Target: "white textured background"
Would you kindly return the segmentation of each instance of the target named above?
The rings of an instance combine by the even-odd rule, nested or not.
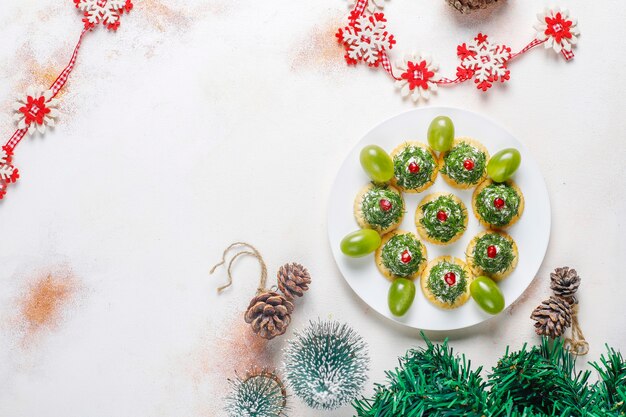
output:
[[[338,166],[356,141],[374,125],[413,105],[403,102],[384,73],[345,67],[332,34],[347,12],[345,1],[139,0],[116,34],[100,29],[86,37],[77,67],[62,97],[60,124],[53,133],[24,140],[14,156],[22,177],[0,206],[0,416],[220,416],[227,378],[251,365],[280,365],[282,338],[265,345],[252,342],[240,317],[255,289],[257,270],[253,260],[241,261],[233,288],[218,297],[214,289],[225,281],[223,273],[210,277],[207,271],[229,242],[242,239],[256,244],[268,260],[271,276],[282,262],[298,261],[310,267],[314,281],[308,296],[297,304],[291,331],[318,317],[346,320],[369,342],[372,360],[371,380],[379,382],[407,348],[423,344],[415,331],[407,331],[373,314],[351,291],[337,271],[327,243],[325,217],[328,192]],[[582,327],[592,347],[587,359],[597,360],[606,343],[626,351],[624,254],[626,165],[624,106],[626,52],[622,47],[626,14],[620,1],[562,1],[579,18],[582,37],[573,62],[567,63],[553,53],[539,48],[511,65],[511,81],[482,94],[469,84],[442,91],[430,104],[464,107],[488,116],[523,140],[540,164],[551,195],[553,211],[552,241],[538,277],[517,304],[484,325],[448,334],[428,334],[437,340],[450,336],[452,346],[479,365],[492,366],[508,344],[515,348],[536,340],[528,315],[549,292],[548,275],[555,266],[575,266],[584,280],[580,292]],[[6,139],[13,133],[10,106],[29,84],[47,86],[66,63],[82,26],[71,0],[24,0],[0,4],[0,130]],[[457,14],[442,1],[391,1],[386,7],[391,29],[399,41],[392,55],[413,49],[432,52],[446,74],[455,71],[455,46],[482,31],[518,49],[532,38],[535,15],[548,1],[510,1],[467,18]],[[30,332],[24,322],[22,307],[29,288],[43,273],[72,270],[74,289],[51,324]],[[291,397],[292,416],[352,416],[350,406],[333,413],[315,413]]]

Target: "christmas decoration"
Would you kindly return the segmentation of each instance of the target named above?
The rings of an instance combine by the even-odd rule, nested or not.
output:
[[[74,0],[76,8],[84,13],[84,18],[83,20],[85,29],[91,29],[100,23],[110,30],[117,30],[120,24],[120,18],[123,12],[129,12],[133,6],[131,0]]]
[[[572,326],[572,337],[565,338],[565,342],[566,348],[570,349],[575,355],[584,355],[588,353],[589,347],[578,322],[578,301],[574,295],[579,288],[581,280],[575,269],[567,267],[558,268],[550,275],[551,279],[551,287],[555,295],[546,300],[532,312],[531,319],[535,320],[536,334],[543,335],[553,338],[562,336],[565,332],[566,328]]]
[[[550,274],[551,282],[550,287],[558,297],[561,297],[568,300],[572,298],[580,286],[581,280],[575,269],[571,269],[568,267],[563,267],[561,268],[556,268],[554,272]]]
[[[509,79],[510,72],[507,67],[507,63],[511,56],[511,50],[508,46],[491,43],[486,35],[480,33],[470,42],[461,44],[457,49],[457,55],[461,61],[457,69],[457,78],[467,80],[474,78],[474,80],[479,90],[486,91],[498,80],[502,83]]]
[[[276,374],[266,369],[261,370],[254,370],[247,373],[245,377],[238,377],[234,380],[229,380],[233,389],[230,394],[226,399],[225,411],[229,417],[278,417],[285,416],[284,412],[286,409],[286,391],[282,382]]]
[[[473,11],[486,8],[491,5],[495,4],[499,0],[446,0],[448,4],[449,4],[463,14],[467,14]]]
[[[4,156],[0,157],[0,200],[4,197],[8,184],[15,182],[19,177],[18,170],[10,164],[10,159],[16,147],[27,133],[31,135],[37,130],[40,134],[45,134],[47,127],[55,127],[55,120],[58,116],[57,106],[59,102],[55,97],[65,85],[76,64],[78,55],[84,36],[100,24],[113,31],[118,30],[121,16],[124,12],[128,13],[133,7],[132,0],[73,0],[76,8],[83,13],[83,28],[68,64],[48,89],[38,87],[30,87],[26,94],[17,101],[13,107],[17,129],[2,148]]]
[[[17,169],[11,164],[12,154],[12,150],[4,145],[0,151],[0,200],[6,192],[7,184],[15,182],[19,178],[19,174]]]
[[[572,46],[576,44],[580,33],[577,26],[577,20],[571,17],[568,11],[557,8],[547,9],[538,15],[539,23],[535,25],[536,34],[534,39],[516,52],[506,44],[495,42],[486,34],[480,33],[471,40],[457,46],[457,55],[460,61],[454,77],[448,78],[439,74],[439,68],[430,59],[414,54],[396,62],[395,69],[392,65],[388,54],[396,43],[396,39],[387,26],[388,22],[380,6],[383,1],[357,0],[351,10],[347,25],[337,31],[335,35],[338,41],[345,49],[345,59],[348,65],[364,63],[371,67],[382,67],[395,81],[396,86],[405,98],[410,97],[416,104],[421,100],[426,100],[441,86],[452,86],[473,80],[479,90],[485,92],[497,82],[504,83],[510,79],[509,63],[515,58],[542,44],[560,54],[568,61],[574,58]],[[463,13],[488,6],[498,0],[446,0],[453,6]]]
[[[577,27],[577,19],[569,17],[569,12],[566,10],[561,11],[558,7],[553,10],[547,9],[544,12],[537,15],[539,22],[534,26],[537,31],[536,39],[544,43],[545,48],[551,48],[557,53],[561,53],[567,57],[569,56],[573,57],[573,53],[571,53],[572,45],[576,44],[578,40],[577,37],[580,33]]]
[[[245,242],[234,242],[224,250],[221,261],[212,267],[210,274],[214,273],[216,269],[226,263],[226,257],[232,248],[242,247],[246,249],[235,254],[230,260],[227,267],[228,283],[217,289],[219,293],[232,285],[232,266],[239,257],[247,255],[256,258],[261,267],[260,280],[256,295],[252,298],[244,315],[245,322],[251,325],[253,331],[261,337],[270,340],[285,333],[291,321],[291,315],[294,310],[293,295],[302,296],[307,289],[311,281],[310,275],[305,267],[296,263],[286,264],[280,268],[277,275],[279,281],[278,285],[284,295],[271,289],[266,289],[267,269],[264,259],[255,247]]]
[[[481,375],[482,367],[472,369],[471,362],[463,356],[455,355],[447,340],[441,345],[434,345],[424,335],[426,347],[408,351],[394,371],[387,371],[387,384],[375,384],[375,394],[370,398],[362,398],[352,402],[358,417],[435,416],[536,417],[559,416],[566,417],[617,416],[626,414],[626,363],[620,353],[607,346],[608,354],[600,358],[600,363],[590,363],[598,371],[599,381],[594,384],[589,383],[591,371],[575,372],[575,358],[560,339],[551,344],[547,338],[543,338],[540,346],[529,347],[525,344],[520,351],[510,352],[508,348],[484,380]]]
[[[339,30],[337,35],[345,45],[346,51],[345,59],[350,64],[355,64],[360,61],[367,63],[370,66],[378,66],[382,61],[385,51],[392,48],[395,43],[392,35],[390,35],[386,29],[386,20],[382,13],[375,13],[371,15],[361,15],[356,17],[345,27]]]
[[[311,282],[311,277],[307,269],[303,266],[297,263],[289,263],[280,267],[277,274],[278,287],[283,293],[287,299],[292,300],[296,297],[302,297],[308,289],[308,286]]]
[[[437,91],[438,87],[437,82],[440,78],[436,73],[438,69],[438,65],[432,62],[431,57],[423,57],[419,54],[412,54],[407,56],[402,60],[397,62],[396,66],[401,72],[400,76],[395,84],[404,98],[410,96],[413,101],[417,102],[421,99],[428,100],[431,94]]]
[[[554,296],[550,296],[548,300],[543,301],[541,305],[536,308],[532,313],[531,318],[536,321],[535,326],[537,334],[547,336],[554,338],[562,336],[567,327],[571,327],[572,317],[572,310],[570,304],[562,298]]]
[[[58,111],[56,108],[58,104],[58,100],[51,97],[54,95],[53,90],[37,91],[33,88],[30,88],[25,97],[18,100],[14,106],[15,113],[15,119],[18,123],[18,129],[27,129],[28,133],[32,135],[36,130],[44,134],[47,126],[54,127],[54,118],[58,117]]]
[[[271,339],[277,336],[284,334],[291,321],[291,314],[294,309],[293,303],[289,301],[282,295],[276,292],[270,291],[264,291],[252,299],[244,316],[246,323],[251,324],[253,331],[266,339]]]
[[[319,321],[311,323],[301,332],[296,332],[294,338],[288,342],[285,352],[284,374],[288,384],[298,396],[309,406],[316,409],[335,409],[350,402],[361,392],[367,379],[369,360],[366,343],[354,330],[347,325],[334,321]]]

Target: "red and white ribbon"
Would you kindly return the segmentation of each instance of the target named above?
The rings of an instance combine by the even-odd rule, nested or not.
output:
[[[479,90],[486,91],[497,82],[502,83],[508,81],[510,77],[509,62],[542,44],[560,54],[568,61],[574,58],[572,47],[578,40],[579,32],[576,19],[570,17],[568,11],[557,8],[545,10],[543,14],[538,15],[539,22],[534,26],[537,31],[536,37],[519,51],[513,54],[507,45],[494,42],[481,32],[472,40],[457,46],[457,54],[461,62],[457,68],[456,77],[446,77],[436,73],[438,68],[434,69],[435,73],[422,71],[425,62],[403,62],[411,65],[411,69],[404,68],[400,69],[396,68],[401,76],[396,75],[388,53],[396,42],[395,38],[387,29],[387,21],[382,12],[376,12],[376,8],[368,8],[368,0],[358,0],[350,13],[347,26],[338,30],[336,36],[339,42],[346,50],[345,58],[348,64],[353,65],[362,62],[372,67],[380,67],[395,80],[404,97],[417,97],[428,98],[431,90],[435,91],[437,86],[452,86],[473,80]]]

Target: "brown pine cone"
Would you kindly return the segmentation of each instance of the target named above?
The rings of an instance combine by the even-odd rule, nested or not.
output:
[[[277,274],[278,287],[285,295],[287,299],[292,300],[296,297],[303,297],[304,292],[308,290],[308,286],[311,282],[311,277],[307,269],[299,263],[289,263],[280,267]]]
[[[464,14],[470,13],[475,10],[479,9],[483,9],[494,3],[499,0],[446,0],[451,6],[455,8],[460,12]]]
[[[253,331],[263,338],[270,340],[277,336],[284,334],[291,321],[291,314],[294,309],[294,305],[281,294],[273,291],[267,291],[256,296],[252,299],[244,316],[245,322],[251,324]]]
[[[572,320],[572,309],[570,303],[560,297],[550,296],[550,299],[544,301],[531,314],[531,319],[536,320],[535,326],[535,330],[538,335],[543,335],[555,338],[563,335],[567,327],[571,326]]]
[[[581,281],[581,279],[578,275],[575,269],[567,267],[560,268],[556,268],[554,272],[550,274],[551,282],[550,288],[553,290],[556,295],[565,299],[571,299],[578,289]]]

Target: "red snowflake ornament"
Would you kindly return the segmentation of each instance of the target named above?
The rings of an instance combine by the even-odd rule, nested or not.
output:
[[[352,15],[348,25],[338,30],[336,34],[339,43],[343,45],[346,51],[345,58],[346,62],[351,65],[355,65],[359,62],[365,62],[370,66],[377,67],[382,61],[386,50],[390,50],[396,42],[393,35],[386,30],[386,20],[383,13],[375,13],[371,15],[366,14]]]
[[[405,56],[404,60],[396,62],[396,66],[401,73],[395,83],[396,87],[400,92],[403,97],[411,97],[414,102],[418,102],[421,99],[428,100],[433,92],[437,92],[438,88],[437,82],[441,79],[437,73],[438,69],[438,65],[428,56],[424,56],[421,54],[412,54]]]
[[[85,29],[92,29],[100,23],[110,30],[117,30],[120,24],[121,15],[125,12],[129,12],[133,7],[132,0],[73,0],[77,9],[83,12],[84,17],[83,20]]]
[[[487,35],[480,33],[470,42],[457,46],[457,56],[461,59],[461,63],[457,68],[457,77],[462,80],[474,79],[478,89],[485,91],[492,87],[493,83],[497,81],[504,82],[510,78],[510,72],[506,65],[511,56],[511,48],[502,44],[495,44],[490,42]]]
[[[19,178],[19,174],[18,169],[14,167],[11,163],[12,155],[12,151],[5,146],[0,150],[0,199],[2,199],[6,193],[7,185],[15,182]]]
[[[13,108],[15,113],[14,118],[17,122],[18,129],[26,129],[28,133],[32,135],[36,130],[44,135],[47,125],[51,127],[55,126],[55,119],[59,114],[57,108],[58,104],[58,100],[53,98],[54,93],[51,89],[43,91],[33,88],[29,88],[25,96],[17,100]]]
[[[571,60],[574,56],[571,47],[577,43],[580,32],[577,26],[577,19],[569,16],[568,10],[562,10],[558,7],[552,10],[546,9],[544,12],[537,15],[539,23],[534,26],[537,31],[536,39],[544,43],[545,48],[551,48],[557,53],[561,53],[567,60]]]

